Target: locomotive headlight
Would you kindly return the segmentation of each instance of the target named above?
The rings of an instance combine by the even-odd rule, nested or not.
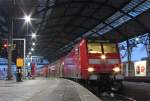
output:
[[[102,54],[104,55],[101,55],[101,59],[104,59],[102,60],[106,59],[106,55]]]
[[[89,67],[88,70],[88,72],[94,72],[94,68],[93,67]]]
[[[113,71],[117,73],[118,72],[120,72],[120,68],[119,67],[115,67],[114,66]]]

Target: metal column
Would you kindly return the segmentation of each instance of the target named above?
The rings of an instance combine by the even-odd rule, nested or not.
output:
[[[7,80],[12,80],[13,79],[12,76],[13,78],[12,71],[12,66],[11,68],[12,64],[12,42],[13,28],[13,18],[12,21],[11,30],[12,28],[11,33],[9,36],[8,41],[8,62],[7,75]]]
[[[125,41],[127,42],[127,48],[128,56],[127,54],[128,64],[128,76],[132,75],[131,74],[131,52],[130,47],[129,40]]]

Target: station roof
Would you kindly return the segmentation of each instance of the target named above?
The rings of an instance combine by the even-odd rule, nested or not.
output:
[[[11,27],[12,18],[14,19],[23,17],[24,13],[31,14],[34,19],[28,27],[28,32],[27,29],[22,27],[24,21],[14,20],[13,19],[14,25],[13,37],[17,38],[24,38],[24,37],[28,40],[27,43],[28,52],[29,52],[32,44],[29,36],[31,32],[36,32],[37,34],[36,44],[35,49],[35,54],[39,54],[46,57],[51,61],[53,61],[65,55],[72,49],[73,45],[85,37],[95,36],[99,37],[103,39],[112,39],[118,41],[116,42],[121,42],[130,38],[149,32],[150,26],[149,20],[150,14],[150,0],[14,0],[7,2],[5,0],[1,0],[0,5],[4,5],[0,7],[0,24],[1,38],[8,37],[9,33],[12,32],[12,25]]]

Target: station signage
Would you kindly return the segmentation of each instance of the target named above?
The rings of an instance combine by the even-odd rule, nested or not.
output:
[[[146,76],[146,61],[137,61],[139,62],[135,62],[134,65],[135,72],[135,76]]]
[[[17,58],[16,65],[18,67],[23,67],[24,66],[24,62],[23,58]]]

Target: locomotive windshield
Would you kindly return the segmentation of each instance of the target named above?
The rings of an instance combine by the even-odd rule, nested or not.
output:
[[[102,53],[102,51],[100,43],[88,43],[87,45],[88,49],[88,53]]]
[[[102,44],[98,43],[88,43],[87,45],[88,49],[88,53],[117,53],[117,49],[116,44],[112,43],[102,43]],[[103,50],[105,52],[102,52],[102,49],[101,45],[103,44]]]
[[[117,53],[117,49],[116,44],[109,43],[105,43],[104,45],[103,43],[103,47],[104,53]]]

